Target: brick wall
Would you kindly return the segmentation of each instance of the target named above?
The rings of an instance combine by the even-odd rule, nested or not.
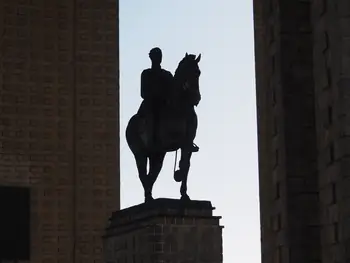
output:
[[[220,218],[212,215],[212,208],[210,202],[202,201],[194,201],[186,203],[179,200],[163,199],[156,199],[151,203],[143,204],[121,210],[117,212],[111,217],[109,226],[106,231],[104,252],[106,261],[111,263],[126,262],[173,263],[192,262],[205,263],[223,263],[222,248],[222,227],[219,222]]]
[[[348,229],[349,221],[349,200],[348,196],[349,188],[349,158],[350,148],[348,136],[349,110],[349,89],[350,65],[349,52],[350,22],[349,18],[350,12],[350,6],[349,1],[315,1],[312,9],[314,55],[315,91],[318,149],[319,187],[320,191],[322,232],[322,262],[346,262],[350,259],[349,247],[349,233]]]
[[[116,1],[107,0],[71,1],[67,0],[49,1],[3,0],[0,4],[0,177],[0,185],[23,186],[31,186],[31,262],[102,262],[101,232],[111,211],[119,208],[119,148],[118,93],[118,26],[117,21],[118,9]]]
[[[254,1],[257,102],[258,116],[259,164],[262,255],[262,262],[308,262],[317,261],[320,257],[318,252],[319,248],[318,191],[316,130],[314,114],[313,56],[311,21],[311,1],[274,1]]]

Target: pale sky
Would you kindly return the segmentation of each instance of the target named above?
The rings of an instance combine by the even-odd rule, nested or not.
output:
[[[142,70],[150,66],[148,51],[155,46],[159,46],[163,51],[163,68],[173,72],[186,52],[197,54],[202,53],[200,85],[202,100],[197,110],[199,124],[196,142],[200,148],[199,152],[193,154],[188,185],[188,193],[192,199],[203,200],[210,200],[216,209],[213,214],[224,217],[221,222],[224,227],[224,263],[260,263],[260,236],[259,213],[257,143],[255,92],[253,26],[252,0],[120,0],[120,60],[121,92],[121,192],[122,208],[143,202],[143,190],[138,177],[136,166],[133,156],[126,143],[125,130],[128,120],[137,110],[141,101],[140,94],[140,75]],[[180,198],[180,185],[173,180],[174,152],[166,155],[163,169],[154,187],[154,197]]]

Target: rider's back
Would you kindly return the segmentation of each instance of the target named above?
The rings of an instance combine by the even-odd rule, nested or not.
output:
[[[169,96],[169,92],[172,84],[173,76],[170,72],[161,68],[159,69],[153,69],[149,68],[151,69],[146,69],[142,72],[141,77],[141,97],[145,100],[150,100],[153,102],[157,102],[158,100],[162,100]]]
[[[141,96],[143,100],[138,111],[138,116],[148,116],[157,121],[159,115],[167,104],[167,102],[171,99],[172,95],[172,87],[173,77],[171,73],[161,68],[150,68],[144,70],[141,75]]]
[[[152,103],[159,103],[165,101],[170,96],[172,87],[173,75],[168,71],[161,68],[155,69],[150,68],[144,70],[141,75],[141,97],[146,100]]]

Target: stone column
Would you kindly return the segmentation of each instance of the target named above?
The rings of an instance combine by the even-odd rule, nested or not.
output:
[[[212,212],[214,209],[209,201],[196,201],[184,202],[179,200],[167,199],[157,199],[152,202],[127,208],[113,213],[106,231],[104,238],[104,251],[106,263],[128,262],[139,263],[223,263],[222,250],[222,226],[218,223],[221,217],[213,216]]]

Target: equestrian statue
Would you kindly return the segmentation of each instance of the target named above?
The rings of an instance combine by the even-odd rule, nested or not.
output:
[[[141,96],[143,100],[137,114],[131,117],[126,129],[126,136],[127,142],[135,158],[140,180],[144,189],[145,202],[153,201],[152,192],[153,186],[162,168],[165,155],[168,152],[176,151],[175,164],[177,157],[177,150],[181,149],[181,157],[178,170],[174,171],[174,178],[176,182],[181,182],[180,192],[181,194],[181,200],[190,200],[187,191],[187,181],[190,164],[190,160],[193,152],[198,152],[199,148],[193,141],[196,135],[197,127],[197,116],[194,107],[198,105],[201,99],[199,84],[200,70],[198,64],[200,61],[201,57],[186,53],[185,57],[181,60],[175,72],[174,76],[168,71],[161,67],[162,57],[162,51],[157,46],[148,53],[152,63],[151,68],[144,70],[141,75]],[[147,172],[147,163],[149,163],[149,168]]]

